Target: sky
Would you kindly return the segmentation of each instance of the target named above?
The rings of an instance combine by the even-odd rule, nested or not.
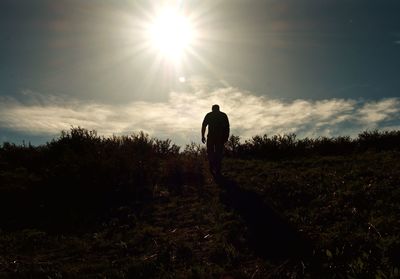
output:
[[[200,141],[201,122],[214,103],[219,104],[222,110],[228,114],[232,133],[246,139],[256,135],[297,133],[298,137],[341,136],[355,136],[365,130],[379,129],[384,130],[400,129],[400,2],[395,0],[303,0],[254,0],[250,1],[226,0],[151,1],[61,0],[0,0],[0,142],[13,142],[19,144],[23,141],[38,145],[58,137],[61,131],[78,126],[95,130],[101,135],[127,135],[141,131],[161,139],[171,138],[178,146]],[[182,50],[173,43],[168,29],[162,29],[164,42],[179,50],[179,58],[174,58],[153,41],[149,31],[165,10],[172,10],[190,24],[191,40]]]

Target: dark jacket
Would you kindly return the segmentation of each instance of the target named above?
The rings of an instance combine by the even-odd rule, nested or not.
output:
[[[226,114],[220,111],[212,111],[207,114],[204,119],[202,125],[203,130],[208,124],[208,133],[207,137],[209,141],[212,141],[225,142],[228,140],[230,131],[229,122],[228,118]]]

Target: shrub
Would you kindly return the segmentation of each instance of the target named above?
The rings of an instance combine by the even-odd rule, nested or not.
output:
[[[268,159],[274,160],[308,156],[330,156],[345,155],[364,152],[370,150],[374,151],[397,150],[400,146],[400,131],[382,131],[374,130],[360,133],[357,138],[352,138],[348,136],[342,136],[330,138],[326,137],[320,137],[313,139],[308,138],[298,139],[295,134],[274,135],[270,137],[266,134],[253,136],[252,138],[241,143],[238,136],[232,135],[226,144],[227,156],[239,158]]]

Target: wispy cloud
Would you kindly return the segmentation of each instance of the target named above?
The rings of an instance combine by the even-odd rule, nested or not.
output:
[[[194,141],[198,142],[200,137],[200,127],[204,116],[210,109],[213,104],[218,103],[223,111],[227,113],[230,119],[232,132],[244,138],[248,138],[257,134],[274,134],[295,133],[300,137],[304,137],[349,135],[353,136],[366,129],[400,127],[400,99],[394,98],[371,101],[360,101],[349,99],[301,100],[285,101],[258,96],[250,92],[230,87],[204,90],[200,86],[189,92],[171,92],[167,102],[133,102],[121,105],[111,105],[85,101],[71,100],[57,97],[43,98],[40,94],[27,90],[23,92],[24,100],[20,101],[12,98],[0,99],[0,128],[33,134],[57,135],[61,130],[68,130],[72,126],[79,126],[89,129],[96,129],[99,134],[107,135],[118,134],[128,134],[142,130],[153,136],[161,138],[170,138],[175,142],[182,145]]]

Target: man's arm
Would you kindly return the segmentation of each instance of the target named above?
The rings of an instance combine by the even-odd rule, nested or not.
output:
[[[226,128],[225,133],[226,131],[225,138],[225,142],[227,142],[229,138],[230,130],[230,125],[229,120],[227,116],[228,115],[224,115],[226,116]]]
[[[203,121],[201,131],[202,142],[204,143],[206,142],[205,135],[206,126],[208,125],[207,116],[208,115],[206,115]]]

